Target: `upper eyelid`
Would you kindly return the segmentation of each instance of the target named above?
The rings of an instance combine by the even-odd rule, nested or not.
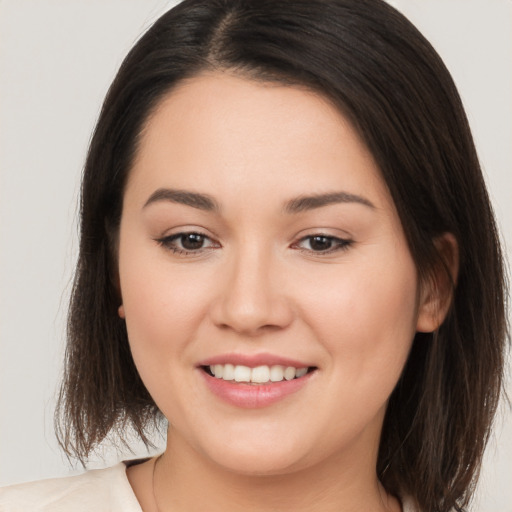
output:
[[[162,229],[160,232],[159,238],[164,238],[179,235],[187,234],[191,233],[195,233],[211,238],[219,238],[215,231],[200,224],[181,224],[183,225],[178,225],[171,228]]]

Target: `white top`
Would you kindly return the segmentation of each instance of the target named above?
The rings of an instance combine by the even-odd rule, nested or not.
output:
[[[110,468],[98,470],[92,470],[78,476],[50,479],[14,485],[0,489],[0,512],[143,512],[128,480],[125,463],[120,463]],[[415,512],[414,506],[404,501],[403,512]]]
[[[91,470],[77,476],[49,479],[10,486],[0,489],[0,512],[142,512],[141,508],[126,475],[126,467],[124,463],[120,463],[108,469]]]

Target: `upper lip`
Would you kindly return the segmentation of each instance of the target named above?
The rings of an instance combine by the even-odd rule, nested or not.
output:
[[[305,368],[311,367],[312,365],[304,362],[281,356],[267,353],[253,354],[228,353],[215,356],[206,359],[200,362],[197,366],[210,366],[218,364],[228,364],[244,366],[252,368],[265,365],[268,366],[281,365],[286,367]]]

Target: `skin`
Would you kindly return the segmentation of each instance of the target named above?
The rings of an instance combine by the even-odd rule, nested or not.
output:
[[[387,402],[405,364],[415,332],[436,329],[444,313],[435,287],[421,286],[392,199],[372,157],[347,120],[324,98],[303,88],[259,83],[225,73],[203,74],[180,84],[161,103],[147,124],[125,192],[119,240],[119,277],[123,304],[118,312],[126,321],[133,357],[145,385],[170,424],[166,451],[155,466],[155,459],[127,470],[129,479],[144,511],[249,510],[400,511],[400,503],[381,488],[375,470],[380,433]],[[304,361],[318,369],[301,390],[266,408],[244,409],[225,403],[210,392],[197,365],[203,359],[226,353],[257,354],[265,352]],[[208,211],[161,197],[147,203],[155,191],[165,188],[207,194],[218,203],[219,211]],[[342,192],[364,199],[336,202],[290,214],[282,206],[297,196]],[[181,243],[168,237],[185,231],[205,234],[203,247],[186,254],[173,252]],[[310,236],[324,235],[335,250],[315,251]]]

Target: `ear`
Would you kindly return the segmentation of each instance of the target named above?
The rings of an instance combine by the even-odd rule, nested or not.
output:
[[[419,332],[432,332],[439,328],[446,316],[452,303],[454,291],[457,280],[459,265],[459,257],[458,244],[454,236],[450,233],[444,233],[433,241],[439,255],[439,259],[430,275],[421,285],[417,325],[416,330]]]
[[[118,309],[118,314],[120,318],[124,319],[126,318],[125,313],[124,307],[123,304],[121,304]]]

